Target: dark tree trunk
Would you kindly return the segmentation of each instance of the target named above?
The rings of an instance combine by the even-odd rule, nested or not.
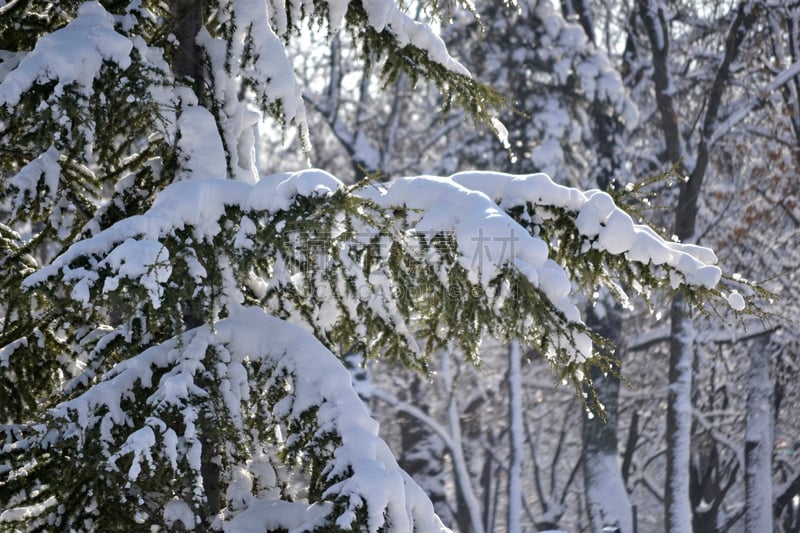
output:
[[[202,101],[204,82],[204,70],[201,51],[196,42],[196,38],[203,24],[204,16],[203,1],[193,0],[170,0],[169,4],[172,17],[172,31],[179,43],[178,52],[172,60],[174,73],[180,78],[184,78],[194,90],[197,95],[198,99]]]
[[[204,83],[204,69],[201,50],[196,41],[197,36],[203,25],[204,17],[204,2],[193,0],[168,0],[172,19],[172,31],[179,43],[178,50],[172,60],[172,67],[176,76],[192,87],[199,101],[203,101]],[[218,426],[215,419],[213,405],[209,404],[197,426],[201,433],[201,473],[205,497],[205,505],[199,514],[201,518],[200,531],[208,530],[211,523],[222,508],[221,471]],[[200,326],[205,322],[190,310],[184,317],[184,325],[188,329]],[[205,388],[208,384],[206,378],[200,377],[197,382],[200,387]]]
[[[738,4],[726,38],[723,56],[705,102],[705,112],[694,158],[695,164],[692,170],[685,168],[683,159],[685,151],[670,81],[669,56],[670,45],[669,22],[663,5],[652,0],[637,0],[639,15],[643,21],[652,50],[653,78],[657,106],[660,115],[662,132],[666,147],[664,158],[668,164],[676,166],[689,179],[681,184],[675,215],[674,232],[680,240],[692,242],[696,239],[696,226],[698,210],[698,199],[710,158],[710,142],[722,102],[723,94],[730,82],[730,68],[738,55],[741,45],[756,20],[757,9],[745,2]],[[665,481],[665,524],[667,533],[691,531],[691,508],[689,498],[689,463],[691,436],[691,412],[692,366],[694,354],[691,318],[682,296],[678,294],[671,304],[671,330],[667,425],[667,473]]]
[[[585,413],[583,417],[583,436],[582,465],[588,516],[593,530],[598,531],[607,526],[616,526],[624,533],[633,533],[632,507],[618,458],[618,431],[620,378],[612,373],[605,374],[594,368],[591,375],[599,400],[605,406],[604,421],[597,417],[590,419]],[[618,175],[624,164],[621,148],[624,144],[625,128],[617,116],[596,103],[592,109],[592,120],[595,137],[601,141],[598,147],[598,162],[593,171],[592,178],[602,191],[618,186]],[[600,319],[592,307],[587,310],[587,325],[617,346],[621,345],[622,311],[610,297],[603,297],[601,304],[605,309],[605,315]],[[561,5],[566,15],[573,15],[577,18],[590,42],[595,43],[594,19],[588,0],[564,0]]]

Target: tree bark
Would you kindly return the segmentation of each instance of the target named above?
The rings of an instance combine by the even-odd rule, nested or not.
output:
[[[678,115],[675,110],[672,96],[669,63],[669,56],[670,44],[669,27],[662,5],[650,0],[638,0],[639,11],[652,49],[653,77],[657,107],[661,118],[661,128],[663,133],[666,147],[666,160],[671,164],[676,164],[680,162],[683,154],[683,148],[681,140]]]
[[[637,0],[638,6],[652,50],[653,74],[657,107],[659,111],[666,150],[664,155],[667,163],[677,166],[682,175],[688,175],[688,179],[680,185],[678,204],[675,213],[674,232],[681,241],[695,241],[699,193],[706,174],[710,153],[710,143],[721,106],[724,92],[730,82],[730,68],[739,53],[740,47],[757,17],[757,10],[747,2],[742,2],[737,6],[725,43],[724,54],[709,90],[700,138],[698,142],[694,168],[690,172],[685,168],[683,158],[685,149],[680,131],[680,123],[673,99],[673,86],[670,78],[669,59],[670,42],[669,25],[663,4],[649,0]],[[691,318],[682,295],[677,295],[673,300],[671,308],[671,333],[667,423],[667,473],[665,483],[665,526],[668,533],[683,533],[691,531],[691,506],[689,498],[689,463],[691,439],[691,412],[692,366],[694,355]]]
[[[694,352],[694,334],[692,322],[682,295],[676,295],[672,302],[671,311],[671,327],[669,381],[667,400],[667,466],[665,490],[665,528],[668,533],[683,533],[692,531],[691,508],[690,504],[689,467],[692,419],[691,413],[692,367]]]
[[[589,418],[585,413],[583,419],[583,456],[582,461],[587,509],[592,531],[599,531],[605,527],[617,527],[621,533],[633,533],[632,507],[623,477],[618,458],[618,440],[617,435],[618,423],[620,379],[612,374],[603,375],[597,368],[593,368],[591,377],[599,399],[605,408],[605,423],[598,417]],[[606,314],[600,319],[591,307],[587,313],[587,325],[618,346],[621,339],[621,326],[622,322],[620,309],[611,302],[607,302]]]
[[[483,523],[481,519],[479,501],[473,489],[466,458],[463,452],[463,446],[461,420],[454,387],[454,378],[451,367],[450,354],[442,353],[440,360],[440,373],[445,389],[449,396],[447,411],[448,428],[453,444],[450,449],[453,465],[456,489],[457,505],[456,520],[459,526],[459,531],[466,533],[484,533]]]
[[[401,411],[397,416],[400,426],[402,450],[398,462],[401,468],[413,478],[423,488],[433,504],[437,514],[445,524],[453,524],[453,517],[447,502],[443,479],[444,450],[445,446],[439,437],[428,427],[411,414]],[[421,410],[427,414],[427,404],[420,382],[420,377],[412,374],[409,386],[409,402],[418,404]]]
[[[169,0],[170,13],[172,17],[172,31],[178,41],[178,51],[172,59],[172,68],[176,78],[182,79],[192,87],[199,101],[203,101],[204,83],[204,69],[201,50],[196,41],[197,36],[203,25],[204,16],[203,3],[195,0]],[[201,447],[201,473],[205,499],[205,503],[199,514],[201,518],[200,531],[207,531],[222,507],[222,492],[220,454],[219,443],[221,439],[215,418],[213,404],[210,402],[199,423]],[[205,322],[189,308],[184,317],[184,324],[187,330],[199,326]],[[210,385],[205,378],[199,377],[197,385],[204,389]]]
[[[772,410],[773,383],[770,377],[769,335],[765,334],[754,341],[750,351],[750,368],[748,376],[748,389],[746,423],[745,460],[745,488],[746,494],[745,529],[746,533],[773,532],[772,472],[772,453],[774,441],[774,416]]]
[[[202,101],[204,82],[204,69],[201,50],[196,41],[197,36],[202,27],[204,18],[203,2],[195,0],[170,0],[169,5],[172,18],[172,30],[179,43],[178,52],[172,60],[174,73],[178,78],[183,78],[187,81],[191,80],[190,86],[195,90],[198,100]]]
[[[524,440],[522,414],[521,357],[519,342],[515,340],[510,343],[508,354],[509,358],[508,380],[509,396],[509,431],[510,455],[508,489],[508,506],[507,529],[508,533],[521,533],[522,499],[522,461],[524,450]]]
[[[623,533],[632,533],[634,528],[631,502],[618,457],[618,432],[620,377],[611,373],[605,375],[594,367],[591,375],[599,400],[605,407],[605,423],[597,417],[590,419],[585,412],[583,418],[583,434],[582,465],[588,516],[593,530],[598,531],[607,526],[616,526]],[[598,162],[592,172],[592,178],[600,189],[605,191],[619,185],[618,175],[624,166],[623,147],[625,143],[625,128],[617,115],[609,112],[602,106],[594,104],[591,110],[595,137],[601,141],[598,147]],[[618,305],[605,294],[599,303],[605,311],[601,320],[593,307],[587,310],[587,324],[617,347],[621,345],[622,314]],[[588,40],[595,44],[594,19],[590,3],[586,0],[564,0],[561,5],[565,15],[576,15]]]

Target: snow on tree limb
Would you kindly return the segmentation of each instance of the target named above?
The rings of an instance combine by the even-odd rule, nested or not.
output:
[[[425,371],[432,352],[460,347],[476,362],[484,334],[520,340],[548,358],[557,375],[583,392],[587,367],[606,364],[572,297],[604,286],[625,302],[624,286],[643,292],[666,288],[716,298],[720,271],[710,250],[668,242],[631,219],[604,193],[560,187],[544,175],[469,173],[448,177],[420,176],[350,188],[322,170],[259,177],[254,126],[264,111],[306,130],[301,92],[284,46],[306,22],[351,32],[365,62],[382,61],[387,83],[401,74],[436,82],[445,93],[445,106],[456,104],[492,125],[489,108],[500,99],[453,60],[431,27],[409,19],[394,0],[324,1],[220,0],[194,3],[183,1],[199,25],[182,27],[169,2],[72,2],[23,2],[25,21],[41,19],[39,34],[26,31],[0,72],[0,165],[11,186],[0,193],[9,226],[0,224],[5,320],[0,347],[0,427],[0,494],[2,527],[115,530],[143,527],[331,530],[439,531],[443,528],[420,489],[401,471],[351,387],[349,376],[331,351],[383,356]],[[605,63],[581,69],[582,85],[598,100],[617,106]],[[192,73],[175,67],[175,55],[188,42],[196,45]],[[553,18],[548,28],[567,40],[579,38],[578,28],[559,28]],[[463,479],[469,478],[465,455],[455,461]],[[454,406],[449,413],[452,429],[461,425]],[[728,299],[739,310],[741,298]]]
[[[605,192],[594,190],[584,193],[576,189],[557,185],[547,175],[513,176],[490,172],[467,172],[453,176],[453,180],[474,190],[478,190],[495,199],[503,209],[508,210],[529,203],[535,206],[558,208],[577,213],[575,224],[579,233],[592,241],[592,248],[605,250],[615,255],[626,254],[631,261],[645,264],[666,265],[683,275],[687,284],[700,286],[710,289],[716,286],[721,276],[721,270],[716,265],[717,259],[713,251],[705,247],[668,241],[662,238],[646,225],[636,223],[620,208],[615,205],[613,199]]]
[[[94,387],[50,410],[51,425],[39,428],[36,446],[58,447],[65,441],[98,438],[104,449],[99,470],[127,477],[129,485],[158,474],[160,465],[186,465],[200,479],[199,436],[195,429],[204,409],[217,409],[216,417],[252,434],[255,443],[270,441],[270,424],[305,424],[304,437],[293,441],[291,432],[283,443],[291,454],[311,454],[322,457],[317,501],[308,501],[303,523],[277,523],[272,527],[306,531],[323,525],[326,514],[345,530],[363,509],[368,513],[368,531],[375,532],[388,523],[399,531],[439,532],[445,530],[420,488],[400,470],[391,452],[377,434],[378,427],[352,388],[349,372],[314,337],[253,307],[232,309],[229,317],[211,327],[205,326],[155,346],[112,367]],[[274,508],[280,500],[273,496],[260,498],[250,492],[234,488],[228,492],[241,499],[235,512],[221,520],[226,531],[246,531],[247,519],[236,516],[259,513],[258,508]],[[136,420],[120,406],[136,396],[139,410]],[[175,413],[179,413],[185,429],[182,434],[172,434]],[[11,510],[0,517],[0,522],[13,522],[18,514]],[[284,385],[290,385],[293,396],[274,396]],[[120,463],[127,455],[126,468],[122,472]],[[318,502],[317,506],[321,511],[307,507]],[[222,461],[234,460],[225,454]],[[202,377],[211,373],[215,380]]]
[[[767,86],[762,89],[757,97],[751,98],[740,106],[715,128],[709,141],[712,145],[726,135],[749,115],[752,113],[755,108],[763,104],[768,96],[794,78],[800,75],[800,61],[797,61],[776,75],[772,81]]]
[[[410,350],[415,360],[437,345],[437,329],[445,326],[433,311],[426,317],[426,290],[468,289],[476,299],[476,315],[500,328],[536,338],[550,358],[562,352],[561,365],[580,364],[592,358],[591,340],[571,299],[572,284],[604,283],[619,287],[614,274],[605,269],[618,267],[617,257],[674,289],[684,285],[713,290],[722,275],[713,253],[708,249],[665,241],[643,225],[636,225],[606,194],[595,190],[588,193],[557,185],[544,175],[519,176],[468,172],[449,178],[420,177],[399,179],[383,187],[345,188],[336,178],[317,170],[268,177],[253,185],[229,180],[195,180],[175,183],[162,192],[147,213],[123,220],[91,238],[82,240],[24,282],[30,289],[58,276],[72,287],[72,297],[88,306],[122,289],[128,279],[146,292],[155,310],[169,291],[172,256],[188,256],[180,249],[217,241],[224,227],[235,228],[232,254],[247,254],[268,244],[265,236],[283,232],[285,245],[253,264],[270,291],[328,293],[319,303],[325,312],[314,311],[303,298],[273,311],[309,326],[332,344],[344,320],[357,338],[367,332],[364,312],[392,328],[400,343],[395,349]],[[523,280],[550,310],[504,325],[498,310],[519,295],[513,279]],[[231,272],[211,317],[244,300],[247,290],[241,283],[243,272]],[[309,216],[330,218],[331,226],[320,231],[303,228],[301,214],[286,231],[286,213],[309,201]],[[549,216],[563,232],[560,243],[545,242],[556,235],[537,234]],[[293,265],[313,266],[318,253],[323,253],[322,273],[290,272]],[[592,251],[598,278],[582,274],[581,253],[588,258]],[[381,250],[381,234],[396,236],[391,248]],[[398,295],[391,286],[416,287],[419,292]],[[518,213],[519,222],[506,214],[527,206],[528,214]],[[400,219],[379,218],[398,208]],[[432,343],[426,349],[417,344],[418,337]],[[453,251],[436,247],[452,240]],[[238,218],[227,215],[232,208],[241,213]],[[640,283],[635,279],[621,279],[626,283]],[[416,279],[407,279],[410,267]]]
[[[97,2],[86,2],[79,8],[77,17],[61,29],[39,40],[34,50],[23,58],[19,65],[7,75],[0,86],[0,105],[13,106],[18,104],[23,93],[31,89],[33,85],[57,81],[55,92],[62,91],[64,86],[74,83],[78,83],[90,89],[91,83],[98,77],[103,61],[112,61],[124,70],[131,64],[130,54],[133,46],[130,40],[115,31],[111,15]]]

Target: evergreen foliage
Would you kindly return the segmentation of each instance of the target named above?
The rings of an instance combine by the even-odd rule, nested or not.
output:
[[[543,175],[467,174],[446,178],[420,177],[349,188],[327,173],[312,170],[260,178],[256,173],[253,125],[267,112],[307,133],[302,100],[282,44],[301,30],[300,21],[323,21],[333,32],[343,25],[360,39],[365,57],[383,60],[387,84],[400,72],[437,82],[449,100],[489,123],[496,94],[473,81],[430,29],[407,18],[393,2],[279,3],[242,0],[197,3],[206,21],[195,38],[205,77],[191,80],[173,68],[182,44],[170,33],[181,24],[163,2],[130,1],[41,3],[18,0],[0,6],[0,131],[2,318],[0,347],[0,530],[133,530],[150,528],[294,531],[437,531],[443,528],[421,490],[399,468],[351,386],[348,373],[334,355],[354,351],[391,358],[424,371],[432,351],[460,349],[477,361],[479,339],[488,334],[529,344],[551,360],[557,374],[580,388],[592,364],[608,364],[591,354],[592,337],[570,299],[574,284],[587,294],[604,285],[623,298],[622,285],[691,291],[700,301],[717,295],[718,268],[710,250],[667,242],[631,220],[606,194],[559,187]],[[258,112],[245,106],[244,95],[258,104]]]
[[[499,142],[476,139],[458,151],[462,166],[486,165],[516,173],[544,172],[560,183],[585,185],[602,183],[602,175],[618,166],[627,130],[637,123],[637,110],[625,90],[622,80],[604,52],[592,43],[578,24],[565,20],[550,0],[522,3],[515,11],[499,0],[492,0],[483,8],[487,15],[478,21],[471,21],[463,14],[459,23],[444,29],[450,47],[473,49],[471,64],[476,76],[498,88],[512,103],[513,108],[502,115],[502,121],[508,131],[508,141],[517,158],[509,160]],[[629,176],[620,175],[613,178],[627,183]]]

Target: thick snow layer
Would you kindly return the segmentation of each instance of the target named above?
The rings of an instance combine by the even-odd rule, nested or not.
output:
[[[736,311],[743,311],[745,307],[745,301],[741,294],[736,291],[732,291],[728,296],[727,300],[732,309]]]
[[[100,434],[108,446],[112,441],[111,426],[118,432],[133,423],[119,406],[137,384],[151,391],[147,403],[155,410],[142,427],[130,429],[124,444],[106,459],[113,469],[118,458],[129,455],[133,458],[126,476],[133,482],[144,473],[143,464],[152,465],[157,454],[171,458],[176,453],[174,437],[157,440],[156,433],[167,435],[170,430],[157,416],[160,411],[174,405],[184,413],[181,453],[185,453],[194,470],[199,471],[199,438],[195,431],[196,410],[188,400],[208,394],[198,383],[208,353],[216,353],[216,371],[225,401],[226,416],[237,422],[249,407],[250,381],[242,366],[248,364],[261,373],[266,367],[276,374],[292,376],[293,394],[286,414],[291,421],[306,416],[309,409],[317,407],[316,420],[319,427],[339,434],[341,442],[326,470],[327,477],[344,477],[326,492],[326,497],[343,499],[351,504],[336,521],[347,527],[361,504],[367,505],[369,531],[376,532],[388,521],[397,531],[446,532],[423,491],[400,469],[387,445],[378,436],[378,427],[353,389],[349,372],[342,363],[311,335],[256,308],[232,309],[229,317],[216,323],[213,330],[208,325],[191,331],[182,337],[151,348],[113,367],[101,382],[83,394],[56,407],[52,412],[54,416],[72,421],[73,428],[65,433],[81,432],[98,423],[106,430]],[[244,509],[226,526],[226,531],[251,531],[257,525],[292,529],[312,525],[332,509],[326,505],[315,506],[263,500],[239,494],[237,499]],[[178,502],[170,502],[163,511],[165,519],[184,522],[190,521],[190,511]],[[157,368],[169,369],[156,384],[151,380]],[[99,412],[108,412],[99,421],[94,414]]]
[[[12,202],[13,206],[27,206],[33,199],[41,196],[40,182],[44,185],[45,191],[43,199],[47,202],[51,202],[55,199],[61,175],[61,168],[59,162],[60,152],[54,147],[50,147],[48,150],[26,165],[10,180],[11,189],[16,189],[16,196]]]
[[[181,500],[174,500],[166,505],[163,512],[164,523],[169,527],[173,527],[179,523],[183,526],[182,527],[189,531],[193,530],[195,526],[195,516],[190,507],[187,503]]]
[[[326,195],[343,186],[341,182],[321,171],[310,170],[290,175],[278,175],[254,184],[222,179],[194,180],[174,183],[159,194],[152,207],[144,215],[134,216],[119,222],[91,238],[80,241],[46,267],[29,277],[25,283],[31,285],[42,282],[60,270],[73,279],[80,277],[91,278],[93,273],[70,269],[69,264],[79,257],[112,254],[113,262],[103,263],[118,268],[125,264],[125,271],[119,275],[131,278],[140,278],[151,274],[151,267],[167,252],[160,246],[156,249],[157,242],[175,230],[188,226],[194,227],[196,237],[201,241],[213,236],[220,231],[218,223],[227,206],[240,206],[243,210],[276,211],[288,208],[297,195],[307,196]],[[154,242],[153,246],[146,246],[151,263],[145,260],[138,253],[145,249],[126,244],[129,239]]]
[[[616,206],[608,193],[596,190],[585,192],[555,184],[550,178],[543,174],[520,176],[489,172],[468,172],[454,175],[452,180],[473,190],[479,191],[496,200],[501,208],[506,209],[530,202],[532,205],[558,207],[577,213],[576,224],[578,230],[583,236],[594,239],[593,246],[615,254],[627,253],[629,258],[640,263],[658,265],[665,264],[677,270],[685,279],[686,283],[711,288],[715,287],[721,278],[721,269],[716,266],[717,258],[710,249],[694,245],[675,243],[663,239],[647,226],[634,223],[628,214]]]
[[[23,507],[18,507],[0,511],[0,524],[4,522],[11,523],[39,516],[49,508],[56,506],[58,502],[53,495],[43,502]]]
[[[600,454],[594,453],[584,465],[584,471],[587,478],[587,504],[592,511],[592,527],[594,531],[598,531],[607,526],[614,526],[625,532],[633,532],[630,500],[621,477],[620,466],[616,454]]]
[[[232,57],[241,57],[244,53],[244,45],[247,32],[252,39],[252,53],[255,58],[254,69],[243,74],[257,81],[259,87],[267,87],[270,100],[281,103],[287,121],[305,120],[304,109],[300,88],[298,88],[292,65],[288,58],[284,45],[269,24],[269,9],[265,0],[233,0],[232,11],[235,33],[231,41],[234,45]]]
[[[256,531],[271,531],[283,528],[287,529],[291,532],[305,528],[312,529],[314,525],[319,523],[331,510],[331,504],[317,504],[311,505],[301,502],[290,502],[278,500],[261,500],[253,498],[249,503],[246,510],[238,514],[230,520],[222,524],[222,528],[225,533],[250,533]]]
[[[169,252],[162,244],[156,241],[127,239],[108,254],[106,258],[100,262],[99,268],[108,267],[118,274],[105,279],[103,293],[115,290],[118,286],[120,277],[136,279],[141,286],[146,289],[155,308],[160,307],[160,301],[163,291],[161,285],[167,282],[171,274],[171,267],[169,261]]]
[[[251,371],[290,376],[293,392],[275,408],[275,415],[293,421],[313,412],[319,428],[334,430],[342,439],[324,474],[339,481],[328,489],[324,497],[350,503],[334,520],[346,528],[364,503],[370,532],[388,522],[398,531],[442,531],[442,527],[423,491],[401,471],[351,384],[350,372],[313,336],[256,308],[242,308],[243,297],[228,256],[220,254],[217,266],[223,281],[219,298],[228,317],[151,348],[114,366],[90,390],[52,410],[53,416],[68,420],[63,436],[82,435],[86,429],[97,425],[109,468],[115,468],[119,457],[131,461],[125,474],[133,484],[156,464],[187,465],[200,472],[201,450],[198,399],[208,396],[208,387],[216,387],[226,419],[241,429],[250,413]],[[386,208],[406,206],[410,235],[444,233],[454,237],[459,261],[477,285],[485,287],[508,265],[515,268],[546,295],[568,320],[581,321],[578,309],[570,302],[571,282],[564,268],[548,257],[548,244],[522,227],[505,212],[510,208],[528,205],[561,209],[573,216],[578,232],[593,246],[612,254],[627,254],[646,264],[668,265],[689,283],[713,288],[721,275],[714,254],[705,248],[667,242],[646,227],[636,224],[604,193],[559,186],[542,173],[523,176],[471,171],[448,178],[425,176],[398,179],[384,186],[364,187],[353,192]],[[236,206],[244,213],[234,245],[246,249],[257,228],[251,216],[287,210],[300,197],[324,198],[343,188],[341,181],[317,169],[302,172],[269,176],[255,183],[221,179],[199,179],[176,182],[161,192],[147,213],[124,220],[70,247],[63,255],[25,280],[27,286],[44,283],[57,276],[71,285],[74,299],[89,303],[93,294],[113,292],[124,278],[140,282],[157,308],[163,286],[174,281],[164,240],[178,229],[193,228],[193,240],[207,242],[219,232],[227,206]],[[253,472],[242,471],[229,496],[235,504],[228,531],[245,531],[276,507],[287,508],[285,528],[314,524],[330,507],[285,506],[264,494],[251,494]],[[137,388],[145,389],[152,415],[138,428],[123,406]],[[581,334],[573,340],[550,338],[551,344],[566,348],[578,363],[591,356],[591,338]],[[329,301],[318,309],[320,323],[334,323],[340,310]],[[176,522],[190,519],[178,502],[163,512]],[[158,415],[165,411],[180,413],[180,431],[168,426]],[[367,287],[389,282],[381,271],[371,273]],[[190,268],[192,276],[201,279],[207,274],[200,264]],[[121,430],[126,437],[121,446],[113,443]],[[387,305],[375,313],[398,313]],[[13,353],[2,352],[0,363],[7,362]],[[336,221],[330,227],[333,236],[341,231]],[[741,303],[731,294],[730,303],[735,309]],[[197,379],[211,371],[215,380]],[[364,277],[355,263],[349,271]],[[276,263],[275,277],[285,275]],[[396,327],[405,327],[401,316]],[[340,277],[330,284],[345,283]]]
[[[225,151],[222,141],[217,132],[216,118],[202,106],[185,106],[182,110],[177,125],[180,135],[178,145],[182,173],[191,179],[204,178],[224,178],[227,174]]]
[[[0,87],[0,105],[14,106],[18,104],[23,93],[28,91],[35,84],[43,84],[56,80],[56,94],[62,92],[65,86],[75,83],[90,94],[92,81],[98,77],[103,61],[115,62],[123,71],[131,64],[130,53],[134,45],[130,40],[115,31],[113,17],[97,2],[86,2],[79,7],[77,17],[63,28],[39,39],[33,51],[25,56],[16,69],[7,74]]]
[[[378,32],[385,31],[394,36],[400,48],[408,45],[412,45],[426,52],[429,59],[456,73],[469,76],[468,70],[449,54],[443,41],[430,26],[416,21],[401,11],[398,3],[393,0],[364,0],[362,4],[368,19],[368,24]],[[331,27],[335,32],[340,28],[349,5],[349,0],[328,0]]]
[[[516,267],[534,286],[539,287],[568,320],[578,322],[582,319],[577,308],[570,300],[571,282],[564,268],[548,258],[548,245],[538,237],[532,235],[505,213],[506,209],[527,204],[560,208],[575,214],[577,230],[597,248],[613,254],[628,254],[630,258],[645,264],[668,265],[676,270],[675,282],[714,287],[722,274],[711,250],[665,241],[647,227],[635,224],[625,212],[615,206],[608,195],[599,191],[584,192],[556,184],[543,174],[516,176],[497,173],[473,172],[457,174],[451,178],[421,177],[399,179],[383,187],[368,187],[355,192],[387,208],[402,206],[410,208],[410,225],[413,231],[428,236],[440,233],[452,235],[457,243],[460,263],[476,283],[488,290],[488,284],[507,266]],[[65,280],[74,282],[73,297],[88,303],[92,289],[99,278],[96,270],[105,266],[112,268],[112,277],[106,279],[103,292],[113,291],[120,278],[138,279],[148,292],[155,306],[159,306],[160,286],[171,277],[165,249],[157,243],[178,229],[191,226],[198,241],[208,241],[221,230],[219,224],[227,206],[238,206],[244,211],[275,212],[289,208],[298,196],[325,196],[343,187],[339,180],[319,170],[309,170],[291,174],[281,174],[265,178],[254,184],[222,179],[193,180],[174,183],[159,194],[151,209],[144,214],[121,221],[102,232],[71,247],[61,256],[26,280],[27,285],[40,283],[62,271]],[[579,361],[591,356],[591,342],[587,335],[578,335],[574,352]],[[324,330],[335,321],[336,307],[320,309],[317,326]],[[80,257],[106,257],[91,268],[73,268],[71,263]],[[224,297],[238,303],[242,299],[232,275],[228,275],[231,281]],[[248,246],[247,218],[237,239],[238,246]],[[375,273],[365,286],[380,286],[379,273]],[[277,278],[284,276],[278,264],[275,274]],[[230,272],[230,265],[220,265],[224,272]],[[553,339],[558,344],[569,344],[563,339]],[[397,314],[392,309],[375,312]],[[399,328],[405,321],[397,319]]]
[[[228,25],[229,39],[215,38],[203,27],[196,40],[204,49],[210,65],[212,88],[215,100],[221,104],[215,113],[227,152],[233,177],[251,183],[257,181],[255,127],[262,116],[240,100],[242,84],[249,87],[259,102],[262,110],[279,108],[282,122],[297,125],[302,140],[308,139],[307,121],[301,91],[283,41],[278,37],[270,23],[270,7],[277,12],[285,10],[285,5],[270,5],[264,0],[235,0],[220,4],[219,21]],[[231,58],[246,58],[246,61],[235,61]]]
[[[0,84],[4,80],[7,74],[17,67],[20,61],[24,58],[27,53],[26,51],[16,52],[4,50],[0,50]]]

